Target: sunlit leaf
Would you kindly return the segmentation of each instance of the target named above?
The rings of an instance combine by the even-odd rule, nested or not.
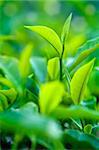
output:
[[[69,32],[71,20],[72,18],[72,13],[71,13],[66,20],[63,27],[61,37],[62,43],[65,45],[66,44]]]
[[[57,57],[50,59],[48,62],[47,68],[48,72],[48,74],[51,80],[54,80],[57,79],[55,80],[59,79],[59,73],[60,69],[59,58]]]
[[[32,56],[32,52],[33,44],[31,43],[29,43],[22,52],[21,54],[20,61],[20,65],[19,63],[20,68],[20,72],[23,78],[26,78],[29,72],[29,66],[30,68],[29,62],[31,54]]]
[[[71,95],[72,99],[75,104],[79,104],[83,97],[83,96],[85,89],[89,76],[90,73],[94,64],[95,59],[92,60],[88,63],[79,68],[75,73],[71,81],[70,85],[71,91]]]
[[[73,63],[70,68],[70,72],[71,71],[84,60],[86,59],[84,58],[86,58],[98,48],[99,48],[99,37],[88,41],[78,49],[78,54],[75,59]]]
[[[59,55],[61,55],[62,49],[61,41],[60,40],[58,36],[55,31],[48,27],[44,26],[24,26],[27,28],[31,30],[32,30],[32,31],[37,33],[45,39],[52,45]]]
[[[40,98],[39,100],[40,110],[43,114],[47,114],[51,112],[58,106],[62,99],[62,97],[64,93],[64,88],[63,84],[58,81],[52,81],[54,82],[50,82],[45,84],[41,86],[39,97]]]

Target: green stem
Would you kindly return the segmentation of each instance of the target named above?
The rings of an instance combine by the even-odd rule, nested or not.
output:
[[[60,81],[62,81],[62,58],[60,58]]]
[[[61,57],[60,58],[60,81],[62,81],[62,72],[63,70],[62,61],[64,50],[64,44],[63,44]]]

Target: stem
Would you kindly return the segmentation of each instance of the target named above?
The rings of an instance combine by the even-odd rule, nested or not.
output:
[[[62,58],[60,58],[60,81],[62,81]]]
[[[60,81],[62,81],[62,69],[63,71],[62,66],[62,61],[64,50],[64,44],[63,44],[61,57],[60,58]]]
[[[82,127],[82,132],[84,129],[84,124],[82,119],[80,119]]]

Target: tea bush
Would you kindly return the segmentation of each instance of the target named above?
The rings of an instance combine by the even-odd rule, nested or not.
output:
[[[0,55],[0,120],[0,142],[1,149],[44,149],[52,149],[56,150],[69,149],[99,149],[99,140],[98,136],[99,132],[99,100],[98,102],[99,94],[99,86],[94,82],[96,77],[99,83],[98,77],[99,65],[94,65],[96,60],[94,57],[90,59],[88,56],[94,52],[95,50],[99,49],[99,36],[89,40],[80,47],[75,55],[72,59],[72,62],[70,57],[64,57],[64,52],[66,55],[67,47],[67,41],[70,29],[72,15],[71,13],[65,22],[61,33],[61,37],[58,36],[56,32],[52,29],[48,27],[44,26],[24,26],[25,30],[29,30],[38,34],[47,41],[53,48],[53,52],[51,53],[46,48],[46,52],[49,57],[39,57],[32,56],[33,46],[32,42],[28,43],[28,44],[22,52],[19,59],[15,57]]]

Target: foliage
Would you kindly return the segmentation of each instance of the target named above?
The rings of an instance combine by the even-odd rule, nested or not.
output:
[[[93,94],[95,92],[91,92],[90,88],[87,84],[91,73],[95,63],[95,58],[88,60],[82,64],[80,63],[86,59],[91,53],[99,48],[99,37],[86,42],[79,50],[79,54],[76,59],[74,55],[74,60],[70,66],[66,62],[68,58],[63,57],[67,51],[66,46],[72,17],[71,13],[65,22],[62,30],[61,39],[54,30],[48,27],[44,26],[25,26],[25,30],[30,30],[37,33],[42,37],[54,48],[54,52],[52,52],[53,58],[41,57],[34,57],[32,54],[34,48],[31,42],[23,50],[19,59],[12,57],[0,55],[0,121],[0,133],[2,136],[0,137],[1,143],[1,149],[3,149],[3,142],[7,147],[7,141],[5,140],[5,136],[10,138],[10,149],[22,149],[24,144],[25,148],[36,149],[61,149],[99,149],[99,140],[97,136],[97,128],[95,133],[94,131],[99,121],[99,104],[98,99],[99,97],[98,92],[94,95],[96,99],[94,99]],[[22,144],[22,140],[25,143],[24,138],[27,138],[27,142],[30,142],[30,146],[26,143]],[[91,108],[87,105],[90,100],[92,98]],[[48,49],[46,53],[50,53]]]

